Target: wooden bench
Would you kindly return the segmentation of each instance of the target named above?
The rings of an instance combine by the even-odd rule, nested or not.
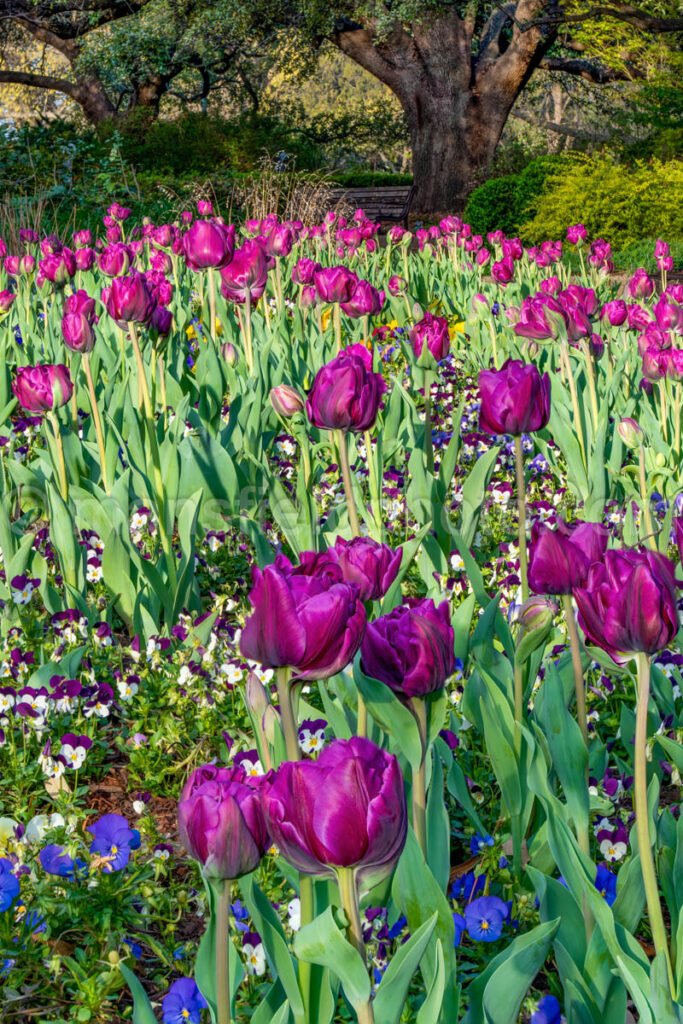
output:
[[[353,187],[332,189],[331,199],[336,203],[342,202],[355,209],[361,208],[370,220],[382,223],[400,223],[407,227],[408,218],[415,193],[415,185],[401,185],[397,186]]]

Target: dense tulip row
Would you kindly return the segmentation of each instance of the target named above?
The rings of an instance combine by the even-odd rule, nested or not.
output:
[[[196,977],[177,980],[162,1004],[164,1021],[324,1024],[353,1018],[363,1024],[513,1024],[520,1019],[588,1024],[624,1024],[629,999],[644,1023],[683,1021],[680,884],[683,832],[659,791],[665,776],[680,781],[679,600],[674,554],[683,547],[681,451],[683,296],[666,242],[656,242],[657,281],[641,268],[625,282],[614,276],[609,244],[574,224],[565,239],[529,248],[497,231],[482,239],[456,216],[412,233],[332,212],[314,226],[267,217],[236,229],[204,202],[174,223],[131,225],[127,208],[110,206],[101,239],[77,230],[70,244],[22,230],[17,252],[0,245],[1,410],[13,439],[30,422],[30,444],[2,455],[3,633],[28,636],[41,620],[83,622],[102,648],[130,643],[133,665],[190,649],[185,675],[164,699],[216,703],[191,691],[224,633],[238,690],[243,704],[179,763],[190,772],[178,803],[178,835],[206,884],[207,931],[194,953]],[[61,643],[28,678],[29,693],[0,692],[0,727],[14,751],[38,738],[48,796],[64,800],[58,779],[93,755],[86,718],[44,745],[48,702],[71,714],[80,696],[79,665]],[[142,839],[121,815],[109,813],[91,825],[87,862],[61,838],[40,850],[39,870],[63,883],[126,870]],[[235,944],[237,891],[249,923],[244,949],[270,982],[245,996]],[[0,900],[14,907],[23,870],[0,857]],[[138,673],[111,657],[122,703],[145,688]],[[629,795],[617,818],[597,784],[616,771]],[[152,1024],[156,1008],[124,962],[138,1021]],[[531,500],[540,465],[558,501]],[[286,929],[278,913],[283,898],[297,902],[297,928]],[[202,553],[225,545],[230,555],[208,576]],[[505,553],[507,586],[490,576],[493,550]],[[605,699],[619,709],[608,726],[596,725],[596,704]],[[472,945],[501,943],[488,959],[467,960]],[[473,765],[489,773],[480,807]],[[544,995],[539,1006],[526,1001],[530,986]]]

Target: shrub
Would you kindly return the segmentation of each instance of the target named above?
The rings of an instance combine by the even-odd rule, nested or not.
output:
[[[561,170],[572,166],[582,158],[580,154],[569,153],[542,156],[530,161],[521,173],[490,179],[474,190],[469,198],[465,211],[465,218],[477,234],[484,234],[493,230],[501,229],[510,235],[519,234],[525,222],[534,216],[537,203],[547,180]]]
[[[640,161],[630,166],[619,164],[608,158],[600,157],[577,163],[548,179],[537,201],[534,214],[522,228],[524,239],[536,242],[549,237],[561,237],[567,226],[580,221],[586,225],[590,237],[606,237],[615,248],[623,250],[643,239],[661,237],[670,241],[683,240],[683,208],[677,199],[683,189],[683,162],[652,160],[648,162]]]
[[[331,180],[334,184],[349,188],[355,188],[410,185],[414,182],[412,174],[377,171],[353,170],[352,171],[332,173]]]

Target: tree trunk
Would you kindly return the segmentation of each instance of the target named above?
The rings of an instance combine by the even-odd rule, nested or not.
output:
[[[437,219],[450,213],[461,213],[472,189],[483,182],[488,175],[512,102],[503,100],[493,109],[476,95],[470,94],[456,101],[435,102],[418,95],[406,111],[411,140],[413,159],[413,173],[416,191],[411,215],[421,218]]]
[[[341,23],[330,38],[336,46],[390,88],[399,99],[405,113],[411,137],[416,195],[412,210],[414,216],[433,220],[450,213],[461,212],[472,189],[486,178],[514,103],[554,39],[553,30],[545,34],[533,22],[546,0],[517,0],[513,21],[508,4],[496,5],[475,41],[475,22],[470,12],[461,18],[452,8],[435,10],[412,25],[409,33],[399,21],[388,31],[378,32],[375,23]]]

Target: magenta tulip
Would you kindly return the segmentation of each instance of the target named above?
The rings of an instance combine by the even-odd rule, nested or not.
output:
[[[448,322],[445,317],[437,316],[427,312],[422,319],[415,324],[408,335],[416,359],[420,359],[425,347],[436,362],[440,362],[447,357],[450,352],[451,344]]]
[[[556,530],[543,523],[535,522],[532,528],[528,574],[529,585],[535,593],[546,595],[569,595],[575,588],[584,586],[591,566],[595,562],[601,560],[607,548],[610,533],[605,526],[578,520],[569,524],[559,518]]]
[[[385,595],[396,578],[401,564],[402,556],[402,548],[393,549],[387,545],[379,543],[367,537],[355,537],[350,542],[338,536],[333,549],[337,558],[345,581],[358,585],[361,601],[377,600]]]
[[[260,790],[240,766],[230,768],[209,764],[195,770],[184,786],[178,806],[179,838],[190,856],[200,862],[207,878],[227,880],[237,879],[255,870],[270,845]]]
[[[32,367],[22,367],[18,369],[12,386],[13,392],[20,404],[27,412],[36,414],[53,410],[61,407],[69,402],[73,391],[73,386],[68,368],[64,365],[40,364]]]
[[[239,304],[245,304],[248,297],[252,304],[261,297],[265,289],[268,271],[266,257],[260,244],[254,240],[247,240],[240,248],[236,249],[230,263],[221,270],[221,290],[224,297]]]
[[[369,624],[361,648],[361,667],[365,674],[384,683],[402,699],[421,698],[444,687],[446,680],[455,671],[454,634],[451,623],[448,600],[436,606],[432,600],[413,598]]]
[[[187,265],[194,271],[200,271],[210,268],[220,269],[226,266],[233,257],[235,238],[235,229],[233,225],[224,225],[218,221],[196,220],[183,237],[182,243]]]
[[[337,581],[328,574],[308,575],[305,568],[294,569],[282,555],[271,565],[253,571],[254,584],[249,597],[253,610],[247,619],[241,635],[241,652],[247,658],[259,662],[266,668],[291,667],[297,679],[325,679],[342,670],[353,658],[361,643],[366,623],[365,610],[355,585]]]
[[[542,429],[548,422],[550,414],[550,379],[547,373],[542,375],[535,365],[509,359],[500,370],[484,370],[479,373],[479,383],[481,403],[480,412],[480,429],[490,435],[507,434],[517,435]]]
[[[372,355],[363,345],[355,344],[341,351],[338,356],[322,367],[316,376],[306,403],[307,416],[313,425],[323,429],[361,432],[370,429],[375,422],[386,386],[382,375],[372,371]]]
[[[668,558],[656,552],[633,549],[607,550],[602,562],[594,563],[589,572],[585,586],[573,591],[578,608],[578,620],[588,640],[604,650],[618,663],[624,663],[637,653],[655,654],[672,642],[678,630],[677,590],[673,565]]]
[[[322,752],[317,761],[285,762],[265,785],[263,796],[266,820],[272,839],[286,859],[302,874],[332,878],[339,869],[352,869],[363,890],[369,890],[391,874],[405,845],[407,830],[407,815],[403,779],[397,758],[364,738],[354,737],[349,740],[335,740]]]

